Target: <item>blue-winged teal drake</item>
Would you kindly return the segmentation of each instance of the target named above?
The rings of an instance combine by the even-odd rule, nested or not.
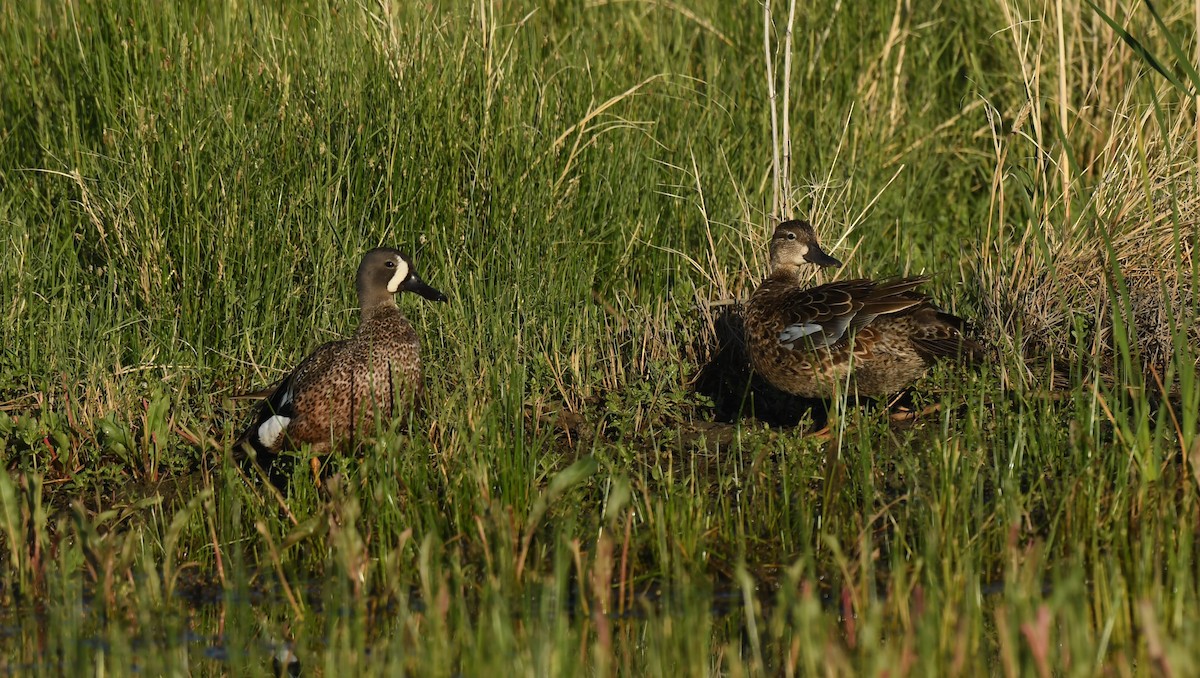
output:
[[[770,273],[747,302],[744,319],[748,352],[755,371],[780,390],[802,397],[826,398],[840,388],[844,392],[876,397],[896,394],[925,373],[935,359],[956,357],[969,361],[982,355],[982,345],[964,335],[965,321],[935,307],[927,297],[913,290],[929,278],[911,277],[882,281],[863,279],[841,281],[808,288],[802,287],[799,278],[801,265],[838,266],[842,263],[821,249],[811,224],[797,220],[779,224],[769,244]]]
[[[248,446],[260,454],[299,449],[302,444],[309,444],[313,455],[326,454],[353,443],[374,426],[376,414],[384,421],[411,408],[420,396],[423,385],[418,335],[396,304],[395,295],[406,290],[433,301],[445,302],[447,297],[424,282],[415,271],[410,258],[394,248],[377,248],[365,253],[357,271],[357,291],[361,312],[360,324],[352,338],[321,345],[276,386],[258,410],[252,423],[235,443],[235,451]]]

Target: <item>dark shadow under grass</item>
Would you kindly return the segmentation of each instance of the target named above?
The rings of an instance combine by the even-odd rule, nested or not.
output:
[[[800,425],[806,417],[810,417],[816,430],[824,427],[828,419],[828,403],[823,400],[797,397],[777,389],[752,370],[745,345],[743,320],[740,306],[731,306],[718,313],[714,321],[714,333],[697,339],[695,354],[712,356],[700,368],[693,381],[696,391],[712,400],[714,417],[718,422],[733,423],[744,417],[752,417],[775,427],[794,427]]]

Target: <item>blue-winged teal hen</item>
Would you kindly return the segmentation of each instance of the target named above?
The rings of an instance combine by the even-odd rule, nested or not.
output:
[[[416,274],[410,258],[394,248],[377,248],[365,253],[357,271],[357,290],[361,311],[360,324],[352,338],[321,345],[278,384],[258,410],[252,423],[235,443],[235,451],[248,446],[260,454],[299,449],[302,444],[309,444],[312,455],[322,455],[352,444],[373,428],[377,414],[384,421],[413,407],[422,392],[423,382],[418,335],[397,305],[395,295],[406,290],[433,301],[445,302],[447,297],[427,284]]]
[[[936,359],[957,357],[969,361],[981,356],[982,346],[964,335],[965,321],[935,307],[926,296],[913,290],[928,278],[910,277],[878,282],[866,279],[846,280],[804,289],[799,280],[800,267],[806,263],[821,266],[838,266],[842,263],[821,249],[811,224],[800,220],[780,223],[769,242],[770,273],[748,301],[744,319],[748,352],[754,369],[775,387],[793,395],[816,398],[830,397],[839,387],[844,392],[876,397],[896,394],[922,375]]]

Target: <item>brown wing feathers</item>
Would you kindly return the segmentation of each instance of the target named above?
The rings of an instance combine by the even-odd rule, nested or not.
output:
[[[839,348],[880,315],[896,313],[926,302],[925,297],[911,290],[926,281],[927,277],[912,277],[880,282],[864,279],[841,281],[819,286],[796,296],[793,301],[790,315],[797,324],[815,323],[827,328],[822,334],[825,344],[831,351]]]
[[[900,312],[925,302],[926,297],[911,291],[917,286],[927,281],[927,277],[911,277],[871,284],[860,304],[860,308],[851,324],[850,335],[852,336],[879,316]]]

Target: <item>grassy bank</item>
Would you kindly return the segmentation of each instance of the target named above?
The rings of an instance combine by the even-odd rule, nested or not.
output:
[[[788,7],[775,6],[767,59],[761,5],[713,2],[303,3],[296,6],[30,2],[0,10],[0,289],[0,428],[1,668],[23,672],[270,672],[271,654],[289,642],[308,674],[708,674],[1072,674],[1193,672],[1200,597],[1194,316],[1197,117],[1186,58],[1197,31],[1190,7],[1101,8],[1162,63],[1174,86],[1086,3],[944,5],[820,2],[793,18],[786,206],[812,219],[849,277],[932,272],[928,291],[996,345],[997,359],[969,373],[942,367],[915,388],[914,406],[941,405],[916,423],[896,424],[885,409],[835,405],[831,440],[740,412],[698,375],[720,349],[720,316],[760,280],[776,194],[767,64],[783,76]],[[338,459],[323,493],[300,463],[284,496],[229,461],[227,448],[250,411],[228,396],[274,382],[315,344],[348,334],[357,321],[352,276],[361,252],[380,243],[405,249],[450,304],[401,303],[423,338],[429,408],[384,430],[358,457]]]

